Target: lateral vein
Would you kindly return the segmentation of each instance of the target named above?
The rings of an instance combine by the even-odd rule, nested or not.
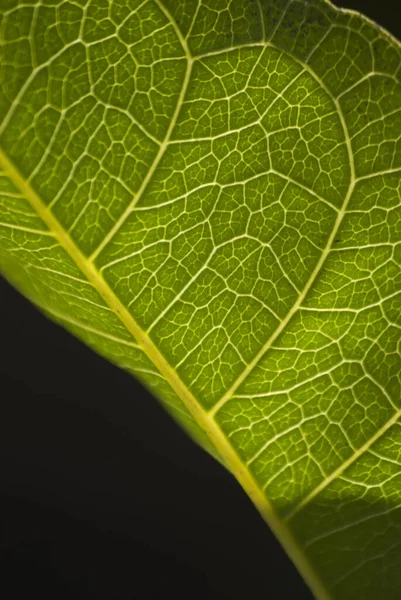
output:
[[[192,69],[193,61],[188,51],[185,41],[179,38],[186,55],[178,60],[186,59],[187,63],[182,86],[173,115],[164,139],[155,158],[142,183],[137,193],[135,194],[130,203],[105,237],[89,258],[89,262],[94,262],[99,255],[118,231],[141,198],[146,190],[152,178],[170,143],[170,139],[175,127],[188,87]]]
[[[305,298],[312,287],[326,259],[332,248],[335,239],[344,217],[356,184],[355,167],[351,142],[344,116],[339,102],[330,92],[324,83],[310,68],[310,67],[289,53],[288,54],[307,71],[319,84],[331,99],[337,110],[343,131],[346,145],[350,168],[350,181],[347,193],[342,206],[338,213],[334,226],[321,255],[303,290],[292,308],[283,320],[253,359],[242,372],[233,384],[214,406],[210,412],[214,416],[234,393],[267,352],[301,306]]]
[[[287,523],[319,494],[324,489],[334,480],[338,477],[360,457],[364,453],[369,450],[374,443],[383,435],[387,432],[389,428],[397,422],[401,416],[401,409],[399,409],[370,439],[354,453],[339,467],[329,476],[325,479],[317,486],[287,514],[284,520]]]
[[[82,253],[32,187],[27,183],[13,164],[0,148],[0,165],[43,220],[78,267],[121,321],[139,345],[187,408],[197,423],[207,434],[226,467],[230,470],[275,534],[281,541],[288,555],[303,574],[316,596],[323,600],[331,600],[331,597],[310,564],[287,526],[276,514],[271,504],[231,445],[210,413],[206,413],[160,352],[148,335],[141,329],[132,316],[90,261]]]

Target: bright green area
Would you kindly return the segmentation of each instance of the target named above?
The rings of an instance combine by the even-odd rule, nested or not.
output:
[[[219,454],[173,382],[179,379],[201,408],[217,425],[296,541],[330,597],[341,600],[397,600],[401,593],[401,45],[361,15],[337,10],[325,0],[33,0],[2,0],[0,8],[0,143],[0,267],[5,276],[43,310],[107,358],[139,377],[193,436],[214,455]],[[159,350],[173,375],[168,381],[116,309],[119,302]]]

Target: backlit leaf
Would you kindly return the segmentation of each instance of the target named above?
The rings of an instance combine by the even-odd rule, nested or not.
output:
[[[198,442],[232,471],[283,544],[318,599],[399,599],[401,593],[401,46],[384,31],[357,13],[338,10],[325,0],[61,0],[41,2],[1,0],[0,177],[0,267],[5,276],[48,315],[107,358],[139,377]]]

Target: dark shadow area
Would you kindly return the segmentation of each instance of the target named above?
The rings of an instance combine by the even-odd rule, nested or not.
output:
[[[381,2],[377,2],[377,0],[330,0],[336,7],[349,9],[360,12],[386,29],[394,35],[399,37],[400,27],[400,8],[398,0],[382,0]]]
[[[155,600],[167,598],[195,600],[311,600],[312,596],[279,544],[232,476],[187,437],[142,386],[127,374],[106,362],[66,332],[49,321],[4,281],[0,280],[1,349],[0,374],[1,391],[0,414],[0,546],[2,569],[0,596],[9,600],[27,599],[26,590],[42,599],[129,600]],[[401,23],[397,1],[336,0],[335,4],[362,11],[399,37]],[[399,572],[398,547],[395,540],[393,557],[389,572]],[[362,504],[356,511],[364,512],[373,508]],[[336,506],[326,508],[329,519]],[[398,596],[387,595],[385,600],[397,600]]]
[[[3,546],[6,577],[2,577],[3,598],[24,598],[28,587],[40,596],[67,600],[73,598],[117,598],[121,599],[142,598],[163,598],[167,590],[171,590],[180,598],[186,598],[188,580],[197,582],[191,597],[200,600],[213,596],[213,591],[204,573],[181,558],[147,545],[143,541],[118,532],[102,530],[93,523],[89,515],[85,518],[77,518],[63,513],[57,508],[31,503],[28,498],[2,497],[0,504],[3,520]],[[216,593],[215,598],[224,597]],[[181,579],[179,573],[185,574]]]
[[[0,309],[2,317],[2,358],[0,365],[2,400],[0,404],[0,551],[3,575],[0,581],[0,595],[10,600],[26,598],[26,588],[40,593],[42,599],[121,599],[156,600],[168,597],[196,600],[312,599],[312,595],[278,543],[234,478],[186,436],[147,391],[126,373],[108,363],[62,329],[49,321],[4,281],[0,279]],[[372,519],[370,515],[388,512],[388,505],[356,501],[347,520],[354,524],[344,535],[341,504],[310,503],[305,514],[293,521],[302,538],[311,537],[306,524],[316,522],[318,535],[340,528],[329,540],[334,554],[344,560],[344,572],[362,556],[364,548],[374,542],[386,558],[385,566],[364,567],[362,580],[369,590],[376,584],[378,600],[398,600],[398,591],[381,596],[379,590],[398,580],[401,566],[400,542],[401,509]],[[338,579],[338,568],[329,561],[325,568],[329,579]],[[360,589],[350,596],[346,587],[338,597],[344,600],[360,599]],[[318,557],[322,549],[318,541],[307,550]]]
[[[0,425],[0,520],[3,573],[0,583],[0,594],[10,600],[24,598],[27,585],[44,598],[126,599],[145,600],[164,598],[218,600],[288,599],[311,600],[312,596],[279,544],[233,477],[187,437],[146,390],[130,376],[102,359],[65,331],[49,321],[4,281],[0,279],[0,301],[2,339]]]

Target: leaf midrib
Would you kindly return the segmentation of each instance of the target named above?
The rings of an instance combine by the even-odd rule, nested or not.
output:
[[[288,528],[276,514],[271,504],[231,445],[211,414],[203,410],[195,398],[163,356],[146,333],[142,330],[135,320],[94,266],[80,250],[36,192],[23,177],[13,163],[0,148],[0,166],[8,175],[10,179],[28,201],[70,257],[131,334],[142,350],[158,369],[201,428],[205,431],[227,468],[231,471],[282,544],[291,559],[300,571],[317,598],[321,600],[332,600],[330,596]]]
[[[154,0],[172,23],[184,50],[187,66],[181,91],[173,117],[164,140],[138,194],[91,257],[87,259],[38,195],[25,180],[0,148],[0,164],[10,176],[10,178],[26,197],[66,251],[139,344],[141,348],[155,365],[187,408],[201,428],[206,432],[216,449],[282,543],[288,554],[301,572],[315,594],[323,600],[330,600],[330,596],[297,544],[288,528],[285,524],[314,497],[370,447],[400,416],[401,410],[395,413],[387,423],[344,463],[318,486],[294,508],[283,522],[279,519],[270,503],[213,418],[222,405],[229,399],[277,338],[297,311],[311,288],[329,253],[348,206],[356,181],[352,147],[345,120],[339,101],[332,95],[323,82],[308,66],[290,53],[286,52],[267,41],[246,44],[233,48],[226,48],[210,54],[218,54],[243,47],[270,46],[288,55],[313,77],[327,93],[336,106],[343,129],[349,157],[351,172],[350,185],[345,199],[325,248],[306,285],[292,308],[276,330],[230,388],[208,414],[202,409],[196,399],[165,359],[149,337],[139,326],[94,266],[93,262],[112,236],[119,228],[145,190],[167,147],[184,99],[190,78],[193,61],[202,59],[209,55],[192,57],[189,51],[184,38],[177,33],[178,29],[174,21],[159,0]]]
[[[223,435],[213,418],[222,407],[230,398],[283,331],[301,305],[314,283],[330,251],[347,209],[356,181],[352,147],[347,125],[339,103],[324,83],[307,64],[268,41],[257,42],[219,50],[211,55],[237,50],[242,47],[253,48],[270,46],[289,56],[306,71],[310,74],[332,100],[340,119],[348,154],[351,173],[349,187],[342,207],[338,212],[334,226],[318,262],[296,302],[270,337],[232,385],[208,413],[199,408],[199,403],[161,354],[146,332],[142,330],[95,267],[95,259],[111,238],[119,229],[147,187],[168,146],[183,103],[190,79],[193,61],[205,58],[209,55],[192,57],[185,42],[181,36],[180,41],[184,51],[182,59],[186,58],[187,66],[179,98],[169,127],[164,140],[138,193],[97,249],[87,258],[79,249],[52,213],[29,184],[24,179],[13,164],[0,149],[0,162],[4,163],[6,171],[14,174],[13,181],[23,192],[48,226],[55,234],[61,244],[81,270],[88,278],[107,303],[116,313],[152,361],[159,369],[201,426],[208,434],[217,449],[209,430],[210,419],[218,429],[219,436]],[[200,421],[207,415],[211,416],[206,427],[202,426]],[[304,506],[307,502],[301,501],[290,514],[297,513],[300,505]],[[354,461],[353,456],[340,467],[339,471],[343,471],[343,465]],[[320,489],[326,487],[327,477],[318,487]],[[194,410],[202,415],[195,416]],[[314,496],[314,489],[308,497]],[[156,0],[158,6],[162,5]]]
[[[126,327],[125,321],[121,316],[123,311],[127,313],[127,318],[135,324],[136,332],[133,337],[144,337],[144,350],[150,343],[157,353],[161,355],[147,334],[137,325],[132,316],[122,304],[101,275],[94,266],[94,261],[111,238],[119,229],[145,190],[168,146],[175,125],[189,84],[193,61],[202,59],[209,55],[193,57],[190,53],[185,40],[177,34],[178,29],[165,7],[158,0],[154,0],[168,17],[176,32],[184,51],[182,59],[186,58],[187,66],[179,98],[169,127],[164,140],[138,193],[97,249],[93,253],[90,257],[86,258],[30,185],[26,183],[10,160],[1,152],[1,159],[10,166],[7,170],[15,172],[15,178],[25,189],[26,196],[35,196],[36,209],[40,214],[43,209],[52,221],[51,229],[57,232],[60,242],[80,268],[111,307],[118,301],[121,308],[116,310]],[[331,99],[339,115],[345,139],[351,172],[350,182],[347,194],[342,207],[338,212],[337,218],[326,245],[309,279],[294,305],[271,336],[229,389],[213,407],[209,414],[214,416],[245,379],[274,342],[300,307],[307,294],[311,288],[329,253],[348,206],[356,181],[352,147],[344,116],[338,100],[333,96],[324,83],[313,71],[309,66],[290,53],[283,50],[268,41],[262,41],[219,50],[211,55],[232,51],[245,47],[263,47],[270,46],[289,56],[314,78]],[[172,369],[175,377],[192,397],[198,406],[197,402],[178,376]],[[42,215],[43,220],[47,223],[46,216]],[[109,299],[104,291],[107,287]]]

